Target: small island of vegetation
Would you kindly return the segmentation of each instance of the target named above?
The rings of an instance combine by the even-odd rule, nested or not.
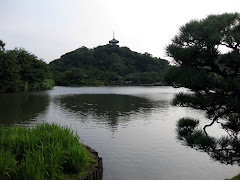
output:
[[[93,155],[80,143],[80,138],[70,129],[66,127],[62,127],[55,124],[50,124],[45,123],[39,124],[33,128],[26,128],[18,126],[12,126],[8,127],[0,126],[0,179],[32,179],[36,180],[51,179],[69,179],[78,178],[86,173],[85,169],[91,162],[95,162]]]
[[[84,47],[80,48],[61,56],[61,58],[53,61],[49,64],[52,71],[54,75],[54,80],[57,85],[69,86],[74,85],[83,86],[85,85],[90,86],[113,85],[146,85],[163,84],[165,71],[169,68],[169,61],[159,58],[151,57],[153,56],[148,53],[143,54],[131,51],[128,47],[123,47],[104,45],[106,46],[99,46],[95,48],[91,49]]]

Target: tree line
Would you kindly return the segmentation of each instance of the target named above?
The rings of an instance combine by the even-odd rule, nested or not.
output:
[[[22,48],[16,48],[13,50],[5,50],[5,43],[0,39],[0,93],[13,92],[23,91],[30,90],[38,90],[49,89],[54,86],[54,82],[52,79],[52,74],[48,65],[40,59],[39,59],[34,55]]]
[[[90,49],[83,47],[63,55],[58,59],[53,61],[48,64],[31,53],[22,48],[16,48],[13,50],[5,50],[5,43],[0,39],[0,93],[10,92],[14,92],[30,90],[40,90],[53,88],[54,84],[67,86],[74,85],[82,86],[87,85],[99,86],[104,85],[127,85],[146,84],[150,85],[157,84],[161,85],[165,83],[164,76],[165,72],[170,66],[168,61],[160,58],[151,57],[153,56],[148,53],[143,54],[131,51],[129,48],[125,47],[100,46]]]

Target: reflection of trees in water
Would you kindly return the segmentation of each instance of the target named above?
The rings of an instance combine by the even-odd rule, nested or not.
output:
[[[1,115],[0,120],[0,124],[16,124],[25,123],[33,119],[40,113],[44,112],[47,108],[49,104],[51,98],[47,95],[36,94],[26,93],[13,93],[11,94],[1,94],[0,97],[0,113]]]
[[[85,121],[86,116],[91,115],[97,117],[97,120],[101,121],[109,125],[114,128],[118,125],[119,121],[128,120],[128,118],[131,114],[135,114],[137,112],[147,113],[147,112],[152,110],[153,108],[157,108],[161,106],[166,106],[166,102],[162,101],[152,101],[148,99],[139,97],[126,95],[104,94],[87,94],[83,95],[75,95],[62,97],[58,99],[61,104],[61,106],[69,111],[69,110],[82,117],[79,118],[83,121]]]

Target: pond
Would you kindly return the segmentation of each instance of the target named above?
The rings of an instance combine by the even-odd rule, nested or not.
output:
[[[204,111],[196,110],[191,108],[175,107],[169,104],[176,93],[188,90],[181,88],[175,89],[171,87],[152,87],[130,86],[128,87],[56,87],[52,90],[27,93],[0,94],[0,112],[1,116],[0,121],[1,124],[12,124],[28,126],[33,126],[37,123],[42,122],[52,122],[68,126],[78,133],[83,143],[88,145],[95,149],[103,159],[104,170],[103,179],[106,180],[170,180],[200,180],[204,179],[215,180],[219,180],[231,177],[239,173],[239,166],[225,165],[212,160],[206,153],[197,151],[183,145],[177,140],[175,131],[176,125],[176,121],[180,118],[187,116],[202,119],[204,124],[207,122]],[[215,126],[210,132],[215,135],[219,135],[222,133],[220,127]]]

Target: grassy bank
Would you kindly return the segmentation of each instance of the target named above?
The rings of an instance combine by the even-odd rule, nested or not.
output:
[[[79,143],[80,139],[71,129],[53,124],[37,124],[35,128],[13,127],[0,127],[0,179],[34,179],[38,180],[47,179],[65,179],[67,173],[68,175],[83,173],[84,169],[92,159],[86,149]]]
[[[240,174],[236,176],[231,179],[232,180],[240,180]]]

